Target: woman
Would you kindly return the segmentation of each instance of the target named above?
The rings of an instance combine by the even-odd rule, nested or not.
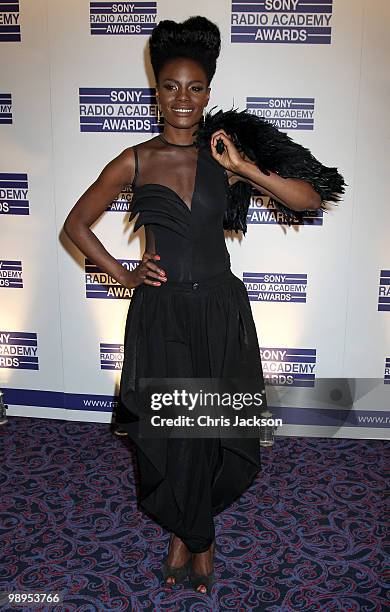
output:
[[[291,212],[315,210],[322,206],[322,196],[308,181],[297,178],[285,178],[267,169],[263,172],[232,135],[220,127],[209,136],[203,115],[210,96],[210,87],[220,50],[220,33],[217,26],[204,17],[190,17],[181,24],[166,20],[159,23],[152,33],[149,43],[159,109],[164,119],[163,133],[125,150],[108,164],[70,212],[64,226],[65,231],[86,256],[125,287],[134,289],[126,322],[125,353],[121,382],[121,398],[129,413],[127,429],[136,446],[140,480],[139,497],[141,508],[171,533],[169,551],[162,567],[166,584],[177,584],[189,574],[194,588],[200,593],[209,593],[213,580],[214,528],[213,516],[225,509],[247,489],[260,469],[259,442],[257,438],[172,438],[148,439],[139,435],[139,378],[207,378],[250,377],[258,380],[258,387],[265,393],[257,335],[245,286],[231,271],[222,229],[245,229],[245,206],[232,197],[232,185],[238,182],[272,197],[277,204]],[[133,271],[125,270],[105,249],[90,228],[124,186],[129,184],[133,186],[132,217],[139,214],[133,230],[145,226],[146,248],[139,266]]]

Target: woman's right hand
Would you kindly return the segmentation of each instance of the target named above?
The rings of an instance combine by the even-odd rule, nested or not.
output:
[[[149,253],[145,251],[139,265],[133,270],[128,272],[129,282],[124,285],[128,288],[134,288],[143,283],[154,286],[161,286],[161,284],[167,281],[167,279],[165,271],[154,263],[154,260],[160,259],[160,255]]]

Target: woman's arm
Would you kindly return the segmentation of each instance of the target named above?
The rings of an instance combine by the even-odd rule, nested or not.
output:
[[[104,271],[125,287],[132,288],[141,282],[146,275],[145,267],[149,268],[148,275],[159,279],[158,268],[154,263],[147,261],[152,257],[145,253],[142,262],[142,268],[137,269],[137,274],[127,270],[110,254],[92,231],[90,227],[101,215],[124,187],[132,182],[135,169],[134,151],[129,147],[107,164],[98,177],[79,199],[69,213],[64,223],[64,231],[74,244],[80,249],[83,254]],[[146,284],[155,284],[146,279]]]
[[[314,189],[310,183],[301,179],[288,178],[284,178],[275,173],[271,172],[268,176],[260,170],[255,163],[240,154],[227,133],[223,130],[219,130],[213,134],[211,141],[211,148],[213,157],[227,170],[230,185],[239,180],[243,180],[251,185],[260,192],[271,197],[285,206],[293,210],[316,210],[320,208],[322,202],[321,197]],[[217,140],[222,139],[226,150],[220,155],[216,150]]]
[[[293,210],[316,210],[320,208],[322,200],[320,196],[307,181],[299,179],[287,179],[280,177],[277,173],[270,172],[269,176],[265,175],[254,163],[249,160],[242,160],[233,173],[228,171],[229,183],[232,184],[238,180],[243,180],[249,183],[257,190],[263,194],[269,196]]]

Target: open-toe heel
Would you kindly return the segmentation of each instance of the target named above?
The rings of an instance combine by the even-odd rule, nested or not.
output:
[[[181,583],[186,579],[190,572],[191,566],[191,556],[186,563],[182,566],[178,567],[174,567],[168,564],[166,558],[163,562],[162,567],[162,572],[165,583],[169,586],[174,586]],[[168,578],[173,578],[175,583],[167,583]]]
[[[187,548],[187,552],[189,553],[189,557],[186,563],[179,567],[170,565],[168,562],[169,554],[175,536],[172,533],[171,535],[168,555],[164,559],[162,565],[162,573],[164,581],[167,586],[174,586],[183,582],[188,576],[191,569],[192,557]],[[166,582],[170,577],[175,581],[171,582]]]
[[[206,575],[200,575],[191,571],[190,576],[190,580],[192,588],[197,592],[201,594],[209,595],[211,591],[212,587],[215,582],[215,576],[214,571]],[[200,586],[204,586],[206,590],[204,593],[198,589]]]
[[[210,573],[202,575],[195,572],[191,569],[189,576],[190,582],[193,589],[200,594],[210,595],[212,587],[215,582],[215,577],[214,568]],[[216,546],[215,540],[212,545],[213,547],[213,555],[215,554]],[[202,591],[198,590],[200,586],[204,586],[206,590],[203,594]]]

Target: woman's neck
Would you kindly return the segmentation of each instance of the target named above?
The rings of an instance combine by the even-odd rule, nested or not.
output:
[[[164,134],[159,134],[158,137],[165,145],[176,147],[181,147],[185,148],[188,147],[192,147],[196,144],[194,142],[186,144],[184,144],[174,143],[169,141],[165,138]]]
[[[165,141],[165,144],[169,144],[173,146],[193,146],[194,142],[194,135],[198,128],[198,124],[196,124],[187,129],[174,129],[176,128],[169,129],[169,126],[165,126],[163,132],[158,136],[161,136],[161,140]]]

